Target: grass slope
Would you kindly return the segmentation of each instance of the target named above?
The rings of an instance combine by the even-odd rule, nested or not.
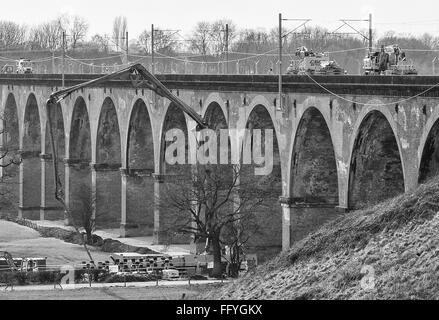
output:
[[[205,294],[203,298],[214,299],[439,299],[439,178],[436,178],[412,192],[404,194],[369,208],[347,213],[341,217],[326,224],[321,228],[293,246],[289,251],[280,255],[234,282]]]

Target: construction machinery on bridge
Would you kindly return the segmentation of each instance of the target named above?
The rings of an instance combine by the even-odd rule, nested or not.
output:
[[[22,58],[20,58],[20,59],[16,61],[15,65],[9,64],[4,65],[1,69],[0,72],[4,74],[14,74],[12,73],[21,74],[32,74],[33,72],[33,68],[32,63],[30,59]]]
[[[28,74],[33,73],[32,63],[30,59],[22,58],[21,58],[17,61],[16,66],[16,73],[21,74]]]
[[[418,72],[414,66],[413,62],[407,60],[405,52],[396,44],[382,47],[378,50],[368,51],[366,56],[363,60],[363,75],[417,75]],[[310,50],[303,46],[296,49],[295,55],[299,59],[293,59],[287,69],[286,74],[303,75],[338,75],[347,74],[346,70],[342,69],[335,60],[330,60],[328,53],[317,53]]]
[[[311,50],[308,50],[304,45],[296,49],[295,56],[299,58],[295,60],[291,60],[290,64],[286,72],[287,74],[304,75],[308,74],[311,75],[339,75],[346,74],[346,70],[342,69],[335,60],[330,60],[328,53],[316,53]]]
[[[405,52],[396,44],[394,45],[386,46],[382,45],[380,50],[375,50],[367,53],[366,57],[363,61],[363,65],[364,75],[417,75],[418,73],[412,62],[407,61]]]
[[[3,66],[0,72],[3,74],[11,74],[15,73],[15,69],[14,65],[8,64],[7,64]]]

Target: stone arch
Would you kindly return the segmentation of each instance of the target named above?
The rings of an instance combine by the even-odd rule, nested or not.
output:
[[[66,202],[74,216],[80,215],[87,205],[86,201],[91,201],[92,191],[92,175],[90,165],[92,154],[90,122],[86,103],[83,97],[79,96],[75,101],[72,114],[69,137],[69,150],[68,154],[69,158],[65,160],[67,165],[66,174],[68,178],[66,181]]]
[[[301,117],[295,134],[290,177],[291,181],[291,197],[298,202],[309,203],[325,203],[338,205],[338,184],[336,158],[330,130],[321,112],[316,107],[309,107],[303,113]]]
[[[97,134],[96,145],[96,163],[120,164],[121,162],[121,143],[119,125],[116,108],[111,98],[107,97],[103,103],[99,117]]]
[[[211,102],[206,109],[204,115],[204,119],[208,125],[208,128],[213,130],[216,132],[217,140],[217,153],[216,157],[218,165],[220,164],[220,156],[221,152],[220,145],[220,141],[221,131],[228,130],[227,116],[224,112],[224,110],[221,105],[216,102]],[[230,158],[231,150],[230,139],[228,139],[228,164],[230,164]]]
[[[370,110],[365,116],[361,118],[361,122],[357,128],[354,142],[352,148],[350,161],[348,201],[349,208],[363,207],[386,199],[404,192],[404,169],[400,149],[397,138],[391,124],[385,114],[377,110]]]
[[[188,128],[185,114],[182,110],[178,108],[175,104],[171,103],[168,107],[165,114],[163,120],[161,138],[161,142],[160,159],[162,163],[161,168],[161,172],[167,175],[182,174],[187,173],[189,158],[189,139]],[[165,141],[166,132],[172,129],[178,129],[183,131],[185,139],[185,164],[179,164],[171,165],[167,164],[165,157],[166,148],[173,143],[169,141]]]
[[[53,156],[50,135],[48,119],[46,119],[45,128],[45,144],[44,153],[42,156],[42,171],[43,169],[42,177],[45,181],[44,189],[42,189],[41,218],[48,220],[52,220],[63,219],[63,209],[54,197],[55,191],[55,186],[53,178]],[[50,109],[51,124],[53,133],[58,164],[58,173],[61,181],[64,182],[65,178],[64,162],[66,141],[63,114],[62,108],[59,102],[55,107]]]
[[[79,159],[84,161],[88,161],[88,165],[90,162],[92,157],[91,146],[91,136],[89,115],[85,101],[82,97],[78,97],[75,102],[73,109],[72,117],[71,122],[71,127],[69,136],[70,140],[69,147],[69,159]]]
[[[315,107],[307,107],[302,114],[295,133],[294,142],[291,159],[290,172],[290,204],[292,208],[290,220],[291,222],[291,241],[292,243],[301,239],[327,221],[336,216],[336,207],[339,203],[338,198],[338,176],[335,152],[330,131],[326,121],[322,113]]]
[[[177,107],[174,103],[170,103],[163,118],[160,145],[160,159],[161,163],[160,167],[161,177],[160,191],[159,195],[166,198],[166,194],[171,194],[180,189],[185,180],[190,186],[190,181],[192,170],[192,166],[189,162],[189,137],[187,119],[183,111]],[[162,242],[182,243],[186,244],[191,241],[189,235],[175,232],[176,220],[176,215],[172,213],[175,208],[164,208],[160,210],[158,229],[156,230],[159,243]],[[167,148],[173,144],[176,140],[175,136],[173,141],[166,141],[165,138],[168,131],[173,129],[177,129],[183,132],[185,145],[184,152],[184,163],[169,164],[165,156]],[[175,151],[170,155],[177,156],[177,151]],[[177,179],[178,183],[174,183]]]
[[[418,160],[417,158],[418,169],[418,173],[417,182],[422,183],[426,181],[430,178],[435,175],[436,169],[437,146],[436,137],[438,132],[437,130],[439,123],[439,108],[432,107],[430,116],[425,124],[422,134],[420,138],[418,147],[417,152]]]
[[[297,105],[297,108],[293,111],[294,115],[294,123],[292,124],[291,139],[289,140],[288,147],[284,150],[288,150],[289,156],[283,165],[285,169],[286,178],[283,179],[289,182],[284,184],[284,193],[285,197],[291,197],[291,183],[293,156],[294,155],[293,151],[295,143],[295,137],[297,136],[297,132],[304,115],[311,108],[316,109],[327,127],[336,160],[340,154],[341,154],[342,144],[334,138],[334,129],[331,122],[332,118],[332,110],[328,112],[321,101],[312,96],[305,98],[303,103]],[[336,165],[340,184],[340,176],[339,172],[340,168],[340,162],[336,161]],[[333,104],[337,105],[336,100]]]
[[[276,121],[275,112],[273,107],[270,108],[270,103],[265,96],[260,95],[256,95],[250,102],[248,108],[245,109],[247,114],[244,122],[246,126],[247,125],[249,121],[250,116],[255,108],[257,107],[264,106],[265,109],[271,120],[273,124],[273,127],[277,129],[276,126]]]
[[[434,121],[434,122],[429,128],[425,137],[421,141],[420,147],[422,151],[419,164],[418,183],[424,183],[429,179],[435,176],[439,173],[439,118]]]
[[[41,144],[41,125],[38,104],[35,96],[32,92],[28,97],[25,107],[22,140],[22,149],[21,158],[22,156],[21,168],[22,176],[20,180],[20,186],[21,190],[20,195],[20,204],[21,214],[24,218],[33,219],[39,219],[40,215],[41,195],[41,163],[40,156],[42,147]]]
[[[101,108],[97,127],[96,144],[96,162],[92,167],[93,173],[96,182],[92,187],[95,195],[96,207],[96,224],[100,227],[109,227],[111,228],[120,226],[121,210],[121,175],[120,171],[121,163],[121,138],[117,113],[116,108],[111,98],[107,97],[104,100]]]
[[[126,158],[125,189],[121,189],[125,194],[126,203],[125,206],[125,221],[121,222],[121,229],[124,233],[124,236],[152,235],[154,230],[154,180],[153,176],[155,165],[153,132],[151,119],[145,102],[139,98],[134,103],[131,113],[128,126]]]
[[[65,140],[65,130],[63,114],[62,108],[60,103],[58,103],[55,108],[51,110],[52,128],[56,147],[57,155],[60,161],[63,161],[65,154],[66,141]],[[50,134],[49,129],[48,120],[46,120],[45,139],[45,153],[51,156],[52,152],[50,138]]]
[[[16,101],[14,95],[10,92],[7,97],[2,116],[3,124],[3,135],[2,146],[7,149],[11,151],[18,151],[20,146],[19,132],[19,128],[18,111]]]
[[[151,120],[146,104],[142,99],[137,99],[133,106],[129,122],[127,140],[127,152],[126,156],[127,160],[127,169],[149,169],[154,170],[154,145]]]
[[[255,165],[254,161],[250,164],[243,163],[241,171],[241,183],[246,184],[258,185],[268,193],[266,200],[266,207],[255,209],[256,219],[256,223],[260,226],[261,234],[249,240],[252,250],[258,251],[259,259],[264,260],[277,253],[281,250],[282,244],[282,223],[281,208],[278,201],[282,193],[282,182],[280,161],[279,148],[275,125],[269,111],[265,105],[259,104],[251,107],[251,110],[244,128],[248,129],[245,140],[249,141],[251,147],[253,137],[252,130],[257,129],[262,129],[262,146],[263,154],[265,154],[265,133],[264,129],[271,129],[273,134],[273,167],[271,173],[264,175],[255,175],[254,169],[261,166]],[[241,159],[243,160],[247,157],[244,153],[250,150],[244,147],[242,150],[243,153]]]
[[[3,123],[2,126],[2,150],[1,154],[2,158],[2,164],[8,166],[0,169],[3,183],[0,186],[0,192],[4,195],[1,199],[1,204],[2,210],[11,212],[11,214],[16,215],[18,211],[19,189],[19,166],[10,163],[18,160],[20,143],[18,110],[14,95],[9,92],[3,109],[2,118]]]
[[[218,102],[214,101],[209,103],[203,112],[203,117],[206,121],[208,123],[208,127],[211,128],[211,125],[215,125],[215,128],[213,128],[215,130],[218,128],[224,129],[227,128],[227,112]]]
[[[24,117],[24,122],[23,139],[22,150],[26,152],[41,152],[41,124],[38,105],[35,95],[31,93],[28,98],[26,103]]]
[[[211,108],[212,104],[214,104],[218,106],[222,111],[223,115],[228,123],[228,111],[226,106],[223,100],[218,93],[213,93],[209,95],[204,104],[201,112],[201,116],[204,118],[206,115],[207,110]]]

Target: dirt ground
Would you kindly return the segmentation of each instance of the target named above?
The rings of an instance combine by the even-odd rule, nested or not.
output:
[[[62,265],[66,264],[79,263],[90,260],[84,249],[81,245],[71,244],[55,238],[42,238],[37,231],[27,227],[22,226],[12,222],[0,220],[0,251],[8,251],[14,257],[48,257],[47,262],[48,266],[53,265]],[[90,247],[94,261],[104,261],[109,260],[109,254]]]

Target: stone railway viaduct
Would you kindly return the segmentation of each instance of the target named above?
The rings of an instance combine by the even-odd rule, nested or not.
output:
[[[316,83],[305,76],[284,76],[284,110],[278,110],[277,77],[268,75],[239,76],[235,75],[160,75],[159,79],[176,95],[192,107],[215,128],[272,128],[275,136],[275,158],[272,176],[277,181],[275,198],[271,207],[259,214],[264,233],[254,242],[255,246],[273,252],[285,249],[321,224],[345,211],[384,199],[412,189],[436,173],[439,166],[439,86],[439,77],[314,76]],[[196,123],[166,99],[145,88],[134,88],[130,81],[112,80],[95,87],[82,89],[60,103],[56,112],[56,137],[62,162],[65,191],[68,205],[73,208],[85,184],[97,193],[96,214],[106,226],[120,228],[120,236],[152,235],[157,243],[165,241],[160,236],[166,216],[155,203],[155,196],[159,196],[167,176],[175,173],[172,167],[164,163],[164,132],[172,127],[184,130],[189,145],[196,143],[192,134]],[[31,219],[63,219],[63,215],[53,196],[51,153],[49,145],[45,103],[50,94],[61,86],[60,75],[3,75],[0,79],[0,104],[3,117],[2,150],[18,150],[22,159],[21,166],[2,169],[3,178],[16,196],[18,216]],[[82,83],[99,75],[66,75],[66,86]],[[241,147],[238,140],[230,143]]]

